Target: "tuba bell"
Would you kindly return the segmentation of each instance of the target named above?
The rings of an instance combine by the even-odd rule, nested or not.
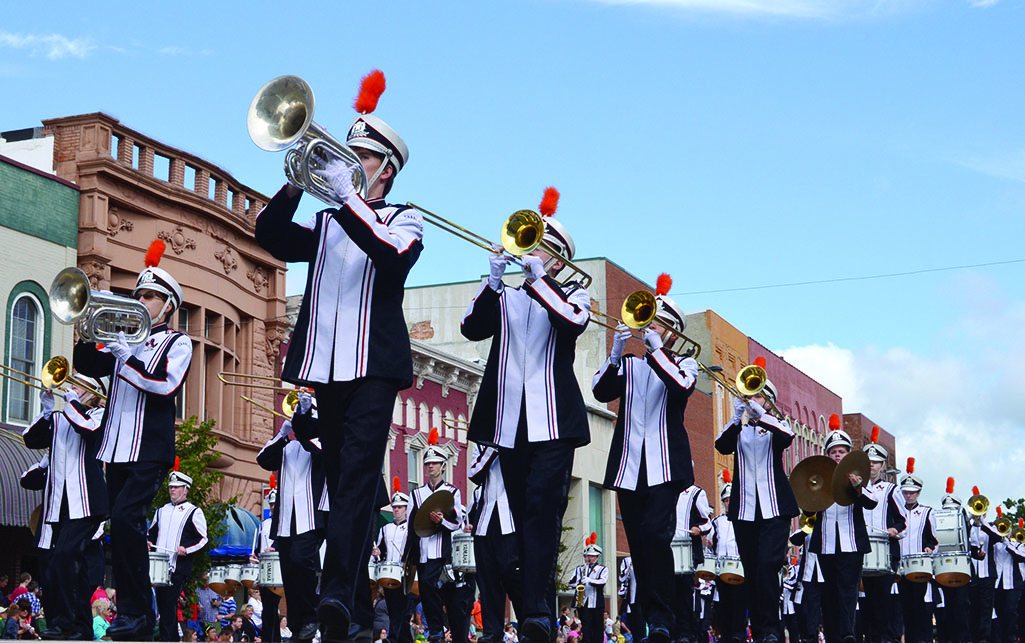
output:
[[[101,343],[117,342],[119,332],[124,332],[128,344],[136,344],[145,341],[150,334],[151,320],[149,311],[141,302],[130,298],[93,290],[85,273],[77,267],[68,267],[59,272],[50,286],[49,296],[52,315],[62,324],[75,324],[80,337],[86,341]]]
[[[313,90],[307,82],[298,76],[286,75],[271,80],[260,89],[252,100],[247,117],[247,125],[250,136],[257,146],[268,151],[279,151],[290,148],[285,157],[284,170],[290,183],[330,205],[340,207],[344,202],[321,174],[332,160],[340,160],[354,169],[353,184],[360,197],[366,197],[369,186],[368,177],[357,154],[347,145],[332,136],[313,120],[315,101]]]
[[[979,494],[974,494],[968,501],[967,508],[969,513],[974,516],[982,516],[987,512],[990,504],[988,499],[986,496]]]

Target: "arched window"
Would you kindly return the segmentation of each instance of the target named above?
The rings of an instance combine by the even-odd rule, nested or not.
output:
[[[400,396],[396,396],[393,412],[392,424],[398,426],[403,426],[403,407],[402,400]]]
[[[429,423],[429,412],[427,404],[422,401],[419,407],[419,425],[418,427],[420,432],[429,432],[432,427]]]
[[[405,426],[409,429],[416,429],[416,402],[411,398],[407,398],[405,405]]]
[[[9,366],[38,378],[43,356],[43,329],[42,308],[37,298],[29,293],[22,293],[14,299],[10,311],[8,332]],[[8,380],[7,417],[10,422],[28,424],[39,411],[38,397],[33,389],[19,382]]]

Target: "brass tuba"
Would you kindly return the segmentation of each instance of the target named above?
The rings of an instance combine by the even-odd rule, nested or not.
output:
[[[101,343],[118,342],[118,332],[124,332],[127,343],[134,344],[144,342],[150,334],[151,320],[149,310],[138,300],[109,293],[92,290],[88,278],[82,270],[76,267],[68,267],[59,272],[50,286],[49,296],[52,313],[59,323],[76,325],[80,338],[86,341]]]
[[[284,170],[290,183],[330,205],[341,206],[344,202],[321,174],[331,160],[341,160],[353,169],[353,185],[361,197],[366,197],[369,186],[368,177],[357,154],[347,145],[332,136],[313,120],[315,101],[312,87],[299,76],[285,75],[271,80],[261,88],[251,102],[247,117],[247,125],[250,136],[257,146],[268,151],[279,151],[292,147],[285,156]]]

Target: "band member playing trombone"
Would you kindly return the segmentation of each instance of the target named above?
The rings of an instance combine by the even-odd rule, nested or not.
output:
[[[778,603],[781,592],[778,572],[786,562],[786,549],[791,519],[800,512],[783,466],[783,454],[793,441],[794,435],[788,423],[765,412],[766,399],[775,399],[775,388],[767,379],[761,392],[747,399],[734,400],[734,417],[721,431],[715,442],[716,451],[724,455],[735,454],[732,492],[728,516],[733,523],[738,548],[744,569],[752,632],[764,643],[776,643],[783,639]]]
[[[146,530],[147,516],[157,491],[164,481],[174,461],[176,400],[188,374],[193,351],[191,339],[185,334],[168,328],[168,321],[183,302],[183,292],[179,284],[168,272],[157,265],[164,250],[164,243],[158,240],[152,244],[146,256],[146,268],[139,274],[133,294],[148,309],[152,322],[149,338],[143,343],[130,346],[121,338],[104,346],[79,340],[74,349],[74,365],[79,372],[95,378],[110,376],[110,394],[100,430],[103,434],[97,458],[106,463],[106,480],[110,509],[110,547],[114,580],[118,590],[118,615],[106,632],[113,640],[138,640],[152,634],[156,620],[152,605]]]
[[[552,188],[539,208],[545,217],[544,243],[561,254],[557,257],[540,248],[523,258],[525,281],[521,287],[507,287],[503,281],[508,259],[495,253],[490,256],[490,275],[482,285],[462,321],[461,333],[472,342],[493,338],[484,375],[469,427],[468,440],[498,449],[516,529],[522,570],[523,615],[518,632],[531,643],[547,643],[553,630],[555,604],[555,570],[563,515],[567,505],[574,450],[590,442],[585,405],[573,369],[576,341],[590,321],[590,295],[577,283],[560,284],[554,280],[574,255],[575,246],[565,227],[552,217],[559,194]]]
[[[887,534],[890,539],[890,573],[863,577],[862,581],[865,593],[865,609],[861,616],[868,620],[871,640],[866,643],[893,643],[899,640],[901,635],[900,613],[891,592],[900,556],[900,547],[898,536],[907,527],[903,511],[903,496],[898,492],[895,484],[882,478],[882,474],[888,455],[887,449],[878,443],[879,427],[873,427],[870,442],[862,448],[869,458],[871,479],[868,486],[878,503],[874,509],[864,509],[866,526],[870,531]]]
[[[900,488],[903,495],[907,525],[905,536],[900,540],[901,556],[924,554],[932,554],[937,546],[935,515],[931,507],[920,505],[918,500],[923,484],[922,480],[914,474],[914,458],[908,458],[907,470],[900,480]],[[932,640],[932,621],[927,598],[930,583],[920,582],[912,582],[905,577],[900,583],[899,589],[904,625],[904,633],[905,641],[921,643]]]
[[[256,223],[256,241],[276,259],[309,263],[306,289],[282,374],[283,380],[315,389],[324,430],[321,435],[331,508],[326,527],[327,546],[317,616],[326,640],[348,638],[356,591],[366,591],[357,579],[369,560],[368,534],[373,533],[384,456],[396,393],[412,384],[412,357],[402,306],[405,279],[422,251],[423,221],[414,209],[386,204],[384,198],[410,156],[405,142],[391,127],[372,114],[385,79],[377,72],[366,79],[379,78],[379,91],[372,95],[366,82],[356,103],[361,114],[353,122],[346,137],[370,179],[366,197],[359,196],[352,182],[354,169],[335,159],[324,169],[324,179],[332,188],[337,206],[320,211],[306,224],[292,222],[302,191],[290,184],[283,187],[260,214]]]
[[[642,356],[622,353],[632,331],[622,323],[614,336],[611,354],[594,377],[592,387],[595,399],[601,402],[622,401],[609,453],[604,486],[616,490],[637,578],[638,601],[648,624],[648,640],[652,643],[668,643],[679,628],[683,639],[689,641],[693,627],[693,574],[685,596],[678,597],[677,576],[665,572],[673,567],[672,541],[682,517],[682,531],[691,536],[691,507],[696,507],[705,493],[695,486],[692,494],[680,495],[695,483],[690,448],[684,417],[687,401],[694,390],[698,369],[696,360],[672,355],[663,346],[663,335],[670,329],[681,334],[685,326],[684,313],[665,295],[671,282],[666,274],[658,278],[657,313],[643,335],[647,352]],[[707,525],[709,510],[706,498],[701,524]],[[678,516],[678,499],[683,503],[682,516]],[[681,609],[678,602],[689,601],[688,609]],[[677,623],[675,617],[684,616],[686,622]]]
[[[108,501],[102,467],[96,456],[103,436],[100,426],[103,409],[93,405],[98,400],[81,388],[75,387],[63,394],[65,402],[63,412],[55,412],[55,393],[45,389],[40,395],[42,413],[23,433],[24,443],[29,449],[50,449],[44,493],[42,519],[52,530],[50,541],[52,545],[46,572],[48,628],[39,634],[46,639],[77,638],[91,632],[90,598],[93,588],[88,585],[87,551],[92,543],[92,537],[108,514]],[[102,387],[92,382],[94,390]]]

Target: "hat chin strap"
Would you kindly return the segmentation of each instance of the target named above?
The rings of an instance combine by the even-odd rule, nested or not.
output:
[[[152,321],[155,323],[160,323],[163,319],[165,315],[168,311],[168,308],[171,304],[172,300],[172,296],[168,295],[166,301],[157,315]]]
[[[379,167],[372,177],[368,181],[367,189],[369,194],[370,187],[375,184],[389,164],[393,156],[391,150],[384,150],[384,158]],[[398,170],[396,167],[396,174]]]

